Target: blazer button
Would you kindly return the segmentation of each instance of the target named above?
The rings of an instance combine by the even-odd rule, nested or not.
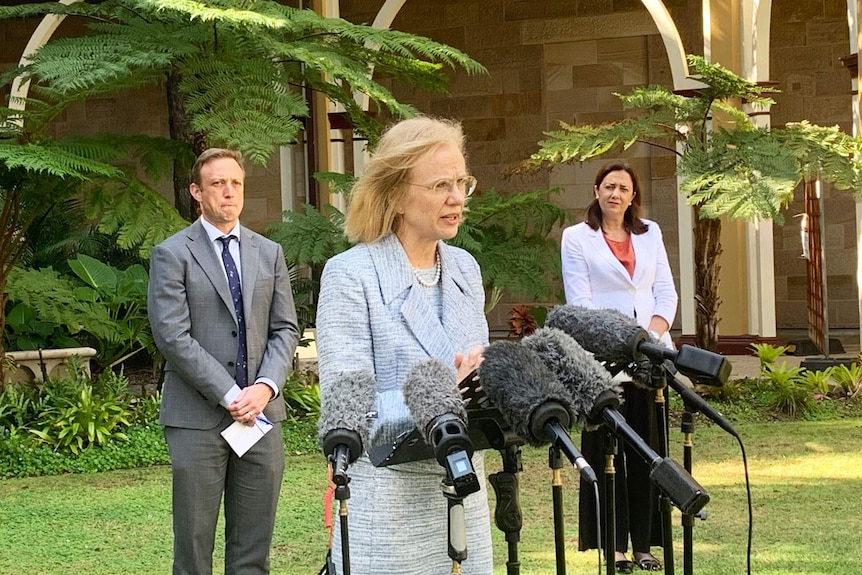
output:
[[[232,330],[231,334],[233,338],[234,337],[238,337],[236,336],[238,335],[236,330]]]
[[[234,367],[234,362],[230,361],[229,361],[227,365],[229,366],[227,367]]]

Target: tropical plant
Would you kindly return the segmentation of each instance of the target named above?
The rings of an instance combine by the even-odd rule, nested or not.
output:
[[[293,420],[300,419],[304,417],[316,417],[320,411],[320,393],[317,373],[312,370],[301,370],[295,369],[289,372],[282,391],[288,415]]]
[[[840,364],[836,366],[832,373],[832,377],[844,394],[848,397],[856,397],[862,390],[862,365],[855,362],[849,365]]]
[[[810,388],[821,397],[828,397],[831,391],[830,381],[834,372],[834,365],[822,370],[806,370],[801,373],[797,381],[801,384]]]
[[[694,388],[697,393],[703,397],[726,402],[734,402],[739,400],[753,387],[757,387],[753,378],[743,378],[741,379],[730,379],[720,386],[705,385],[695,384]]]
[[[789,351],[789,347],[785,346],[776,346],[766,343],[751,343],[750,347],[760,361],[760,366],[761,370],[765,369],[766,367],[774,365],[778,357]]]
[[[14,431],[27,428],[34,420],[40,411],[43,400],[37,387],[25,384],[10,383],[4,386],[0,394],[0,427]]]
[[[51,379],[44,384],[41,395],[42,401],[34,420],[26,426],[27,430],[40,441],[57,450],[76,454],[89,445],[104,445],[112,440],[127,440],[124,429],[129,426],[132,413],[127,392],[128,380],[122,375],[105,370],[94,383],[83,369],[81,362],[73,360],[67,362],[68,375],[62,378]]]
[[[0,8],[0,18],[23,18],[48,14],[77,16],[88,22],[87,31],[81,36],[54,38],[29,57],[29,62],[4,74],[7,82],[16,77],[33,82],[26,112],[8,109],[4,116],[23,120],[23,125],[45,125],[74,102],[166,82],[170,138],[195,155],[213,144],[239,149],[254,163],[264,164],[280,145],[294,142],[309,112],[304,90],[318,91],[342,106],[357,132],[373,139],[381,128],[354,99],[359,92],[394,116],[412,115],[414,109],[397,101],[377,79],[391,78],[421,89],[444,91],[447,80],[442,66],[460,67],[471,73],[484,72],[483,67],[458,50],[421,37],[392,30],[353,24],[342,19],[322,17],[312,11],[293,8],[272,0],[208,0],[177,2],[158,0],[107,0],[100,2],[61,2],[28,3]],[[188,162],[177,156],[174,175],[175,203],[182,215],[190,220],[194,215],[188,192]],[[22,146],[0,145],[0,161],[15,153],[23,165],[35,162],[35,151]],[[136,136],[129,140],[151,151],[152,143]],[[49,155],[43,163],[57,161]]]
[[[782,223],[781,208],[789,203],[800,180],[807,180],[816,174],[839,189],[853,189],[862,197],[862,164],[860,160],[860,141],[845,134],[837,128],[824,128],[804,122],[788,124],[783,128],[759,128],[739,106],[743,102],[754,109],[772,104],[770,96],[778,90],[744,80],[717,64],[710,64],[702,57],[690,55],[688,60],[694,75],[705,85],[692,95],[677,94],[662,86],[639,87],[626,95],[618,95],[628,113],[622,121],[598,125],[572,125],[561,123],[561,130],[546,133],[547,139],[539,143],[539,151],[509,171],[514,173],[552,167],[560,163],[581,161],[626,149],[639,142],[677,154],[677,173],[682,179],[679,189],[695,211],[694,258],[696,313],[696,342],[699,347],[715,349],[717,344],[719,271],[721,216],[748,220],[767,219]]]
[[[23,303],[16,303],[7,314],[6,321],[6,328],[3,333],[4,348],[14,350],[33,350],[51,348],[61,348],[80,347],[80,342],[69,335],[68,331],[61,325],[55,322],[43,321],[33,307]]]
[[[78,279],[63,277],[52,269],[34,270],[17,269],[10,279],[8,286],[10,298],[35,309],[42,321],[54,325],[62,325],[73,337],[85,333],[96,348],[98,361],[103,365],[112,366],[143,350],[154,353],[155,349],[146,312],[148,273],[142,266],[136,264],[125,270],[119,270],[83,254],[67,263]]]
[[[813,392],[813,388],[806,382],[801,379],[803,369],[799,367],[788,367],[786,363],[779,365],[768,366],[761,371],[766,380],[763,387],[764,399],[769,406],[776,411],[792,418],[805,415],[813,411],[815,405]]]
[[[538,329],[539,324],[531,312],[531,307],[524,305],[516,305],[511,308],[509,314],[509,337],[521,338],[530,335]]]

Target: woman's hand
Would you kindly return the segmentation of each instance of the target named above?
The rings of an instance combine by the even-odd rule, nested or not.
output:
[[[465,378],[474,370],[479,367],[483,359],[483,355],[484,347],[480,345],[476,345],[469,350],[467,354],[455,353],[454,364],[457,370],[456,382],[460,382]]]

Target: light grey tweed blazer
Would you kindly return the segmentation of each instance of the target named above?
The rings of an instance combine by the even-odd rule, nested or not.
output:
[[[474,258],[464,250],[440,242],[438,246],[442,268],[442,319],[421,294],[405,252],[396,236],[390,233],[378,242],[358,245],[328,261],[323,273],[317,316],[317,341],[321,394],[326,394],[343,371],[373,371],[376,380],[378,421],[371,431],[372,439],[388,426],[403,428],[405,422],[413,427],[400,388],[410,370],[418,361],[436,357],[448,365],[453,365],[455,352],[466,352],[475,344],[488,345],[488,329],[484,311],[484,294],[479,267]]]

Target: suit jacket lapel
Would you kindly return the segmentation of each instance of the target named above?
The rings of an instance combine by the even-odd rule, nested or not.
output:
[[[427,298],[422,297],[421,290],[414,288],[413,273],[406,255],[400,242],[394,234],[390,234],[368,247],[378,275],[384,303],[388,305],[407,290],[406,296],[400,311],[408,328],[425,351],[432,357],[446,358],[455,356],[448,336],[438,316],[437,310],[428,305]],[[444,315],[447,295],[444,286]]]
[[[217,260],[217,256],[203,227],[199,221],[189,227],[188,246],[193,257],[208,278],[235,320],[236,316],[222,263]]]
[[[241,226],[240,231],[241,240],[240,243],[240,254],[242,270],[242,285],[243,307],[247,323],[251,315],[253,293],[260,263],[260,247],[254,236],[245,228]]]

